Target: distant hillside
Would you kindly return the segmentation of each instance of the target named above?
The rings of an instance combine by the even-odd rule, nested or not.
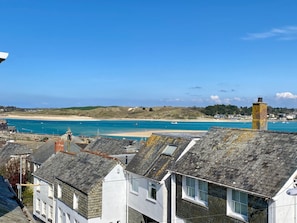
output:
[[[203,118],[208,117],[202,113],[200,108],[190,107],[172,107],[168,106],[160,107],[133,107],[135,108],[112,106],[106,107],[79,107],[56,109],[34,109],[19,111],[7,112],[11,114],[22,115],[67,115],[86,116],[98,119],[126,118],[129,119],[192,119]]]

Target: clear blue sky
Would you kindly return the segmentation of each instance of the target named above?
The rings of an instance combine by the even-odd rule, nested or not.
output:
[[[204,106],[218,104],[229,104],[248,107],[260,97],[271,106],[297,108],[297,0],[134,0],[51,0],[47,1],[35,0],[0,0],[1,31],[0,36],[0,51],[9,53],[7,60],[0,64],[1,85],[0,90],[0,105],[33,108],[39,107],[100,106],[116,105],[123,106]]]

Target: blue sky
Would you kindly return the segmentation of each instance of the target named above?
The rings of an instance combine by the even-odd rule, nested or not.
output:
[[[248,107],[260,97],[271,106],[297,108],[297,2],[293,0],[206,0],[87,0],[53,0],[49,1],[31,0],[0,0],[1,29],[0,36],[0,51],[9,53],[7,60],[0,64],[1,85],[0,90],[0,105],[33,108],[39,107],[102,106],[116,105],[123,106],[204,106],[218,104],[229,104]]]

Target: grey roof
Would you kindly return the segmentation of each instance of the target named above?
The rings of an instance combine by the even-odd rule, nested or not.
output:
[[[134,153],[138,148],[138,143],[140,143],[135,141],[124,139],[113,138],[105,137],[100,137],[88,145],[85,149],[86,150],[92,151],[105,153],[111,155],[116,155],[130,153]]]
[[[13,191],[8,182],[7,183],[1,175],[0,177],[0,222],[11,223],[19,222],[22,223],[26,223],[30,222],[26,217],[22,210],[22,206],[19,205],[21,205],[18,201],[16,195]]]
[[[249,193],[271,198],[275,195],[292,175],[296,169],[297,165],[297,133],[292,133],[252,130],[253,129],[239,129],[213,128],[176,163],[175,167],[170,170],[181,174],[190,176],[220,185],[245,191]]]
[[[15,143],[8,143],[2,148],[0,148],[0,163],[5,163],[9,160],[11,155],[22,155],[31,154],[32,152],[31,150],[26,147],[26,146]]]
[[[57,179],[81,191],[86,194],[91,190],[93,186],[103,179],[119,162],[114,158],[109,157],[105,156],[105,157],[88,152],[81,152],[76,154],[74,159],[70,161],[67,165],[64,166],[64,170],[62,174],[56,177]]]
[[[54,154],[43,163],[40,168],[39,168],[35,171],[33,175],[52,184],[53,184],[55,178],[63,173],[65,169],[65,167],[71,160],[75,159],[74,154],[72,154],[64,152],[59,152],[54,155]]]
[[[43,163],[50,157],[55,153],[55,140],[49,140],[46,142],[33,152],[28,159],[29,160],[40,165]],[[68,152],[78,153],[81,149],[81,147],[72,142],[70,142],[70,148]],[[67,147],[68,149],[68,143],[66,140],[64,143],[64,150],[65,152]]]
[[[126,169],[127,171],[159,181],[166,175],[167,171],[175,162],[175,161],[181,154],[192,140],[191,137],[182,137],[170,134],[166,135],[167,134],[159,134],[153,133],[148,139],[146,143],[139,151],[128,165]],[[175,151],[171,156],[169,155],[161,154],[168,145],[173,145],[177,146]]]

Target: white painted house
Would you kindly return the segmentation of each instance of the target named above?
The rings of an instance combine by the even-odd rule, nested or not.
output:
[[[77,154],[74,159],[65,166],[63,173],[56,177],[55,182],[56,212],[56,222],[59,223],[90,223],[95,222],[99,223],[112,222],[117,223],[122,222],[126,222],[127,213],[126,202],[126,180],[123,167],[117,159],[104,155],[103,157],[101,154],[88,151],[84,151]]]
[[[34,184],[33,199],[33,215],[45,222],[55,222],[55,214],[56,200],[54,196],[54,184],[55,176],[57,176],[63,172],[65,166],[68,162],[72,160],[74,155],[72,154],[62,152],[58,152],[58,153],[54,155],[44,162],[42,166],[37,169],[33,175]]]
[[[171,204],[170,189],[170,176],[167,171],[175,162],[181,156],[195,144],[199,137],[197,134],[188,134],[174,133],[168,134],[153,134],[135,156],[126,169],[127,173],[127,177],[129,181],[127,195],[128,193],[128,223],[139,222],[166,222],[170,221]]]
[[[253,129],[239,129],[213,128],[180,159],[171,170],[172,176],[171,189],[173,200],[171,209],[172,222],[193,222],[197,223],[208,222],[240,222],[291,223],[297,223],[297,215],[296,191],[297,173],[297,133],[265,131]]]

